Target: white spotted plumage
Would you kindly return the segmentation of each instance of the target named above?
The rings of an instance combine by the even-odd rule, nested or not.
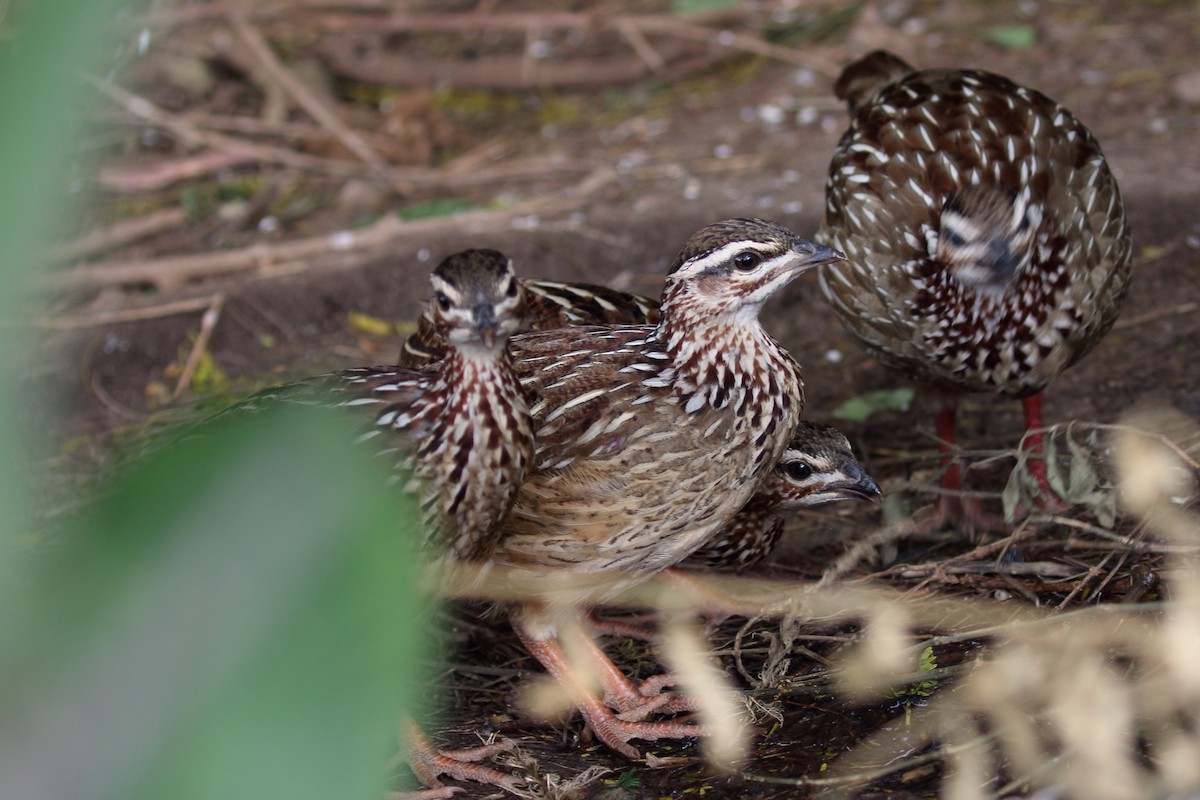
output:
[[[517,336],[513,341],[515,364],[531,400],[537,447],[535,469],[518,494],[497,558],[516,564],[567,565],[584,572],[615,570],[635,574],[656,571],[684,558],[738,511],[779,458],[804,406],[799,366],[759,325],[756,312],[772,293],[805,269],[841,256],[804,241],[777,225],[757,220],[733,220],[703,228],[685,246],[667,280],[662,302],[662,320],[656,325],[583,326]]]
[[[993,74],[967,70],[931,70],[918,72],[889,54],[875,53],[848,67],[839,81],[839,94],[850,102],[852,120],[830,164],[822,240],[846,252],[848,261],[821,269],[820,287],[849,330],[885,363],[918,380],[957,390],[988,391],[1022,397],[1040,392],[1060,372],[1083,356],[1114,323],[1128,285],[1131,245],[1119,192],[1096,141],[1075,116],[1045,96]]]

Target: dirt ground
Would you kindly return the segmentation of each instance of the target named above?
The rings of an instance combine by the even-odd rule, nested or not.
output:
[[[219,42],[242,35],[219,15],[187,17],[188,4],[158,21],[146,60],[132,62],[121,85],[165,109],[175,123],[132,121],[120,101],[96,113],[104,152],[90,174],[96,201],[73,236],[186,206],[188,215],[154,233],[62,262],[52,324],[36,355],[40,378],[60,400],[56,461],[71,469],[102,461],[109,438],[194,401],[200,388],[236,394],[276,380],[347,366],[389,362],[426,299],[430,267],[450,251],[487,246],[509,253],[522,276],[584,280],[654,294],[676,249],[698,226],[730,216],[767,216],[805,234],[819,227],[825,166],[847,119],[830,86],[842,62],[882,46],[921,66],[977,66],[1003,73],[1061,100],[1093,129],[1121,183],[1134,236],[1135,274],[1120,323],[1086,360],[1060,378],[1046,394],[1048,423],[1110,424],[1145,402],[1167,404],[1200,419],[1200,9],[1192,2],[927,2],[895,0],[832,19],[834,6],[768,3],[737,19],[737,33],[754,34],[773,11],[831,24],[828,35],[787,43],[796,63],[688,39],[655,38],[669,74],[619,80],[639,59],[629,45],[594,32],[542,31],[554,54],[594,57],[615,71],[608,84],[527,89],[463,87],[452,104],[429,83],[388,92],[390,116],[364,113],[352,100],[384,93],[345,64],[366,45],[316,11],[248,19],[291,65],[337,101],[344,125],[365,130],[380,159],[408,171],[391,181],[270,158],[248,159],[217,173],[140,188],[147,176],[196,152],[221,152],[213,136],[185,142],[177,122],[199,114],[264,118],[281,93],[262,90],[242,58],[217,56]],[[849,396],[907,385],[856,349],[809,278],[798,280],[764,310],[765,325],[805,367],[808,417],[837,422],[893,500],[877,508],[842,509],[797,520],[797,536],[762,574],[815,578],[865,532],[931,501],[937,465],[927,396],[906,411],[883,411],[860,423],[830,418]],[[658,769],[631,763],[581,739],[579,721],[549,728],[528,723],[514,705],[515,684],[538,669],[503,625],[466,624],[444,682],[448,690],[447,741],[465,747],[484,729],[517,739],[543,772],[570,777],[592,766],[608,767],[610,780],[636,767],[621,784],[593,784],[606,797],[805,797],[812,790],[709,775],[689,745],[643,748],[683,762]],[[761,722],[748,774],[814,777],[828,760],[901,711],[896,703],[854,709],[824,694],[775,695],[783,723]],[[464,33],[405,33],[372,41],[381,51],[463,61],[509,52],[506,36],[471,27]],[[1019,403],[978,396],[963,403],[962,440],[981,455],[1013,449],[1022,429]],[[946,535],[902,540],[850,569],[855,577],[879,571],[903,586],[919,582],[891,568],[969,553],[980,541]],[[1069,580],[1014,580],[993,571],[939,584],[949,593],[991,595],[1002,589],[1052,607],[1072,596]],[[275,147],[346,163],[345,136],[314,142],[286,134],[260,137]],[[935,767],[876,783],[874,791],[898,797],[936,792]],[[1132,561],[1123,561],[1086,601],[1129,597],[1136,584]],[[465,206],[463,215],[415,217],[388,227],[392,209],[431,208],[435,201]],[[570,4],[605,16],[666,10],[665,3]],[[617,640],[612,650],[630,670],[656,671],[642,646]],[[972,473],[972,486],[997,496],[1012,460]],[[521,11],[521,3],[459,3],[454,12],[477,24],[479,14]],[[176,399],[170,398],[200,331],[208,353]],[[217,255],[256,246],[263,250],[219,269]],[[1066,541],[1070,532],[1047,524],[1035,536],[1042,543]],[[1032,34],[1031,47],[1005,47],[990,38]],[[311,113],[292,108],[285,121],[314,130]],[[1037,558],[1081,564],[1087,552],[1046,554]],[[713,56],[711,65],[668,71],[692,56]],[[819,655],[835,647],[817,632],[806,645]],[[200,315],[219,297],[214,324],[206,331]],[[739,630],[728,622],[714,634],[719,647]],[[820,666],[797,655],[792,666],[800,676]],[[1092,522],[1089,509],[1073,509],[1069,517]],[[488,791],[468,786],[461,797],[483,797]],[[160,58],[167,50],[188,55],[173,62]]]

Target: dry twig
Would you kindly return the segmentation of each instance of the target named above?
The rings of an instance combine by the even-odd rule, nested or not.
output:
[[[259,31],[249,23],[242,11],[231,11],[228,16],[231,26],[243,40],[265,73],[285,91],[309,114],[343,143],[347,149],[368,165],[377,170],[385,170],[388,164],[354,131],[347,126],[326,104],[289,70],[281,64]]]
[[[219,319],[225,298],[224,293],[219,293],[213,296],[211,304],[202,317],[199,331],[170,398],[173,401],[178,399],[190,384],[202,357],[207,350],[208,343]]]
[[[107,227],[94,229],[74,240],[60,244],[52,248],[48,259],[50,263],[57,263],[85,258],[96,253],[113,249],[170,229],[183,223],[187,218],[186,212],[181,208],[166,208],[138,217],[121,221]]]

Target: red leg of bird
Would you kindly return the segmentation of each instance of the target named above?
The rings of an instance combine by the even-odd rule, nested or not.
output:
[[[956,407],[948,404],[935,413],[935,425],[946,467],[941,480],[941,486],[945,493],[939,496],[934,514],[934,526],[939,527],[949,524],[959,524],[972,531],[992,531],[1001,530],[1005,527],[1003,519],[984,510],[979,499],[963,495],[962,467],[960,461],[953,456],[956,439]]]
[[[671,714],[697,710],[697,706],[689,699],[680,695],[665,695],[661,693],[664,688],[676,685],[677,680],[672,674],[662,674],[651,677],[636,685],[621,672],[592,637],[585,634],[579,636],[577,645],[587,657],[604,691],[603,700],[605,704],[619,712],[619,719],[630,721],[641,721],[652,713]]]
[[[513,627],[527,649],[570,694],[572,700],[598,739],[615,751],[632,759],[639,758],[638,751],[627,742],[633,739],[652,741],[667,738],[674,739],[704,736],[707,731],[703,726],[684,722],[647,722],[624,719],[616,714],[583,683],[579,671],[570,664],[556,637],[539,638],[535,636],[514,619]],[[614,674],[620,676],[621,688],[605,686],[606,697],[614,691],[631,702],[641,697],[636,687],[623,676],[593,641],[588,653],[590,658],[598,653],[600,657],[593,666],[600,681],[611,680]],[[663,705],[659,704],[649,710],[661,710]]]
[[[1067,506],[1049,484],[1047,467],[1044,457],[1044,437],[1041,431],[1044,427],[1042,403],[1042,394],[1038,393],[1023,399],[1026,434],[1024,438],[1024,449],[1038,457],[1030,458],[1026,463],[1028,471],[1036,482],[1039,492],[1036,502],[1041,509],[1052,511],[1062,511]]]
[[[432,800],[451,797],[459,788],[443,786],[437,778],[447,776],[462,781],[492,785],[516,794],[519,784],[514,777],[476,763],[497,754],[514,748],[514,743],[505,741],[473,748],[457,750],[437,750],[418,725],[410,720],[404,722],[405,754],[406,761],[414,774],[429,789],[422,791],[397,793],[394,797],[410,800]]]

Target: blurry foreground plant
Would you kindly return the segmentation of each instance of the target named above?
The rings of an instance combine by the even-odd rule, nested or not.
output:
[[[397,721],[415,681],[417,613],[414,537],[404,533],[416,510],[383,488],[383,475],[348,443],[349,431],[318,414],[258,415],[220,426],[146,461],[65,534],[57,552],[27,555],[23,579],[4,607],[0,676],[6,691],[0,765],[0,796],[10,800],[85,798],[376,798],[384,789],[383,767],[395,749]]]
[[[34,473],[22,457],[34,427],[21,423],[20,409],[32,403],[24,375],[25,329],[10,323],[36,309],[29,266],[64,224],[68,156],[82,110],[80,69],[94,73],[119,4],[103,0],[41,0],[4,5],[0,43],[0,174],[5,175],[0,204],[0,318],[5,323],[0,360],[0,795],[5,800],[107,800],[111,798],[378,798],[406,687],[413,684],[415,616],[413,558],[404,527],[418,515],[381,490],[383,479],[361,454],[338,446],[351,438],[330,420],[254,418],[158,455],[123,478],[47,548],[27,550]]]

